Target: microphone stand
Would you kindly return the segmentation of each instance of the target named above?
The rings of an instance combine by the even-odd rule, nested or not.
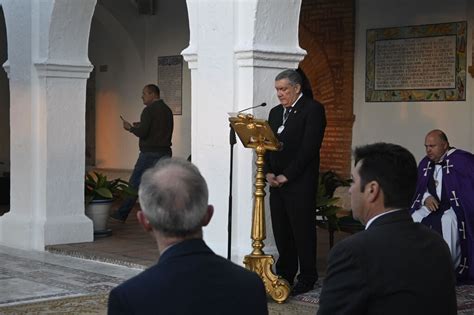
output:
[[[230,125],[229,124],[230,128],[229,138],[230,148],[230,168],[229,175],[230,181],[229,181],[228,214],[228,238],[227,259],[231,261],[231,248],[232,226],[232,195],[233,173],[233,148],[236,143],[236,137],[235,132],[232,126]]]

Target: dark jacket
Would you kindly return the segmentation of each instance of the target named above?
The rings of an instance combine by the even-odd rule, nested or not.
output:
[[[328,260],[328,272],[323,284],[318,315],[339,315],[378,314],[391,315],[428,314],[451,315],[457,312],[454,268],[448,247],[441,236],[419,223],[414,223],[407,211],[404,210],[386,214],[374,220],[367,230],[358,233],[340,242],[331,250]]]
[[[284,108],[281,104],[271,109],[269,116],[269,123],[273,131],[283,146],[280,151],[267,151],[266,156],[265,173],[283,174],[288,178],[287,188],[293,190],[306,189],[314,194],[316,190],[319,169],[320,157],[320,150],[326,125],[326,120],[324,107],[319,103],[303,95],[294,106],[285,124],[285,128],[281,134],[277,136],[277,130],[282,125]]]
[[[172,144],[171,142],[173,130],[173,115],[171,109],[160,99],[145,107],[141,113],[140,122],[137,126],[132,127],[130,131],[138,137],[139,137],[139,146],[141,152],[156,152],[165,154],[169,151]]]
[[[160,258],[158,263],[135,277],[128,280],[112,290],[109,297],[109,305],[108,314],[268,314],[266,295],[263,283],[256,273],[251,272],[213,253],[201,239],[194,239],[181,242],[167,249]]]

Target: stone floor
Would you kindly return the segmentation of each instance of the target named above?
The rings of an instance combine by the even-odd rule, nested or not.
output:
[[[45,249],[50,252],[63,254],[71,256],[90,259],[133,267],[141,268],[145,268],[150,266],[156,262],[159,254],[154,239],[140,227],[136,218],[136,212],[137,208],[135,208],[128,218],[125,224],[117,222],[109,222],[109,226],[112,231],[112,236],[106,237],[96,237],[94,242],[49,246]],[[322,229],[318,229],[318,241],[317,264],[318,272],[324,277],[326,266],[327,254],[329,250],[329,239],[328,232]],[[349,234],[341,232],[335,232],[335,242],[347,237]]]
[[[0,246],[0,306],[6,306],[60,298],[84,296],[107,292],[118,284],[140,272],[139,269],[103,263],[44,252],[26,251]]]
[[[47,246],[47,252],[22,251],[4,247],[0,247],[0,313],[4,313],[1,307],[10,306],[17,307],[27,303],[61,299],[65,301],[74,297],[89,297],[98,296],[101,300],[98,313],[103,313],[107,310],[103,295],[116,285],[133,276],[157,261],[158,253],[154,240],[139,226],[133,212],[125,224],[111,222],[112,235],[108,237],[96,238],[94,242],[51,246]],[[280,305],[269,300],[270,314],[314,314],[317,308],[316,304],[306,303],[302,300],[290,299],[287,303]],[[326,266],[327,253],[329,248],[327,230],[318,230],[318,269],[323,276]],[[336,233],[336,241],[348,235],[344,233]]]
[[[112,235],[107,237],[95,237],[94,242],[49,246],[47,246],[46,250],[54,253],[58,253],[83,258],[140,268],[145,268],[152,265],[157,261],[159,254],[156,244],[152,236],[143,230],[136,219],[137,206],[129,216],[125,224],[111,221],[109,223],[109,227],[112,231]],[[114,208],[118,207],[115,204]]]

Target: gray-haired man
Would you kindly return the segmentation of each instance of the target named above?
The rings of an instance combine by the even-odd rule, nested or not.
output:
[[[169,158],[159,161],[156,166],[145,173],[142,178],[139,191],[139,197],[142,210],[137,213],[138,220],[146,231],[150,231],[156,240],[161,256],[157,264],[112,290],[109,299],[109,314],[141,314],[150,313],[177,314],[245,314],[249,312],[253,314],[268,314],[264,285],[257,275],[213,253],[202,239],[202,227],[208,224],[213,214],[213,207],[208,204],[208,190],[206,182],[194,165],[182,159]]]
[[[318,179],[320,156],[320,150],[326,125],[325,110],[321,104],[302,94],[302,77],[294,70],[285,70],[275,77],[275,88],[280,104],[274,107],[270,112],[268,121],[273,131],[284,145],[280,151],[267,151],[265,169],[266,179],[270,186],[270,205],[273,231],[279,256],[276,266],[276,273],[286,279],[292,285],[298,270],[297,282],[290,294],[294,296],[310,291],[318,277],[316,266],[316,228],[315,221],[316,195]]]

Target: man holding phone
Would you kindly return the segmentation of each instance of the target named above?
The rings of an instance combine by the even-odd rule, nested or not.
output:
[[[130,185],[137,190],[140,184],[141,177],[146,170],[152,167],[162,158],[172,156],[171,143],[173,128],[173,115],[171,110],[160,97],[160,91],[157,85],[149,84],[143,88],[142,99],[145,106],[141,114],[140,121],[132,124],[121,117],[123,124],[123,128],[139,138],[139,143],[140,153],[129,181]],[[132,197],[124,200],[124,201],[117,211],[111,214],[111,219],[122,222],[125,222],[138,197]]]

